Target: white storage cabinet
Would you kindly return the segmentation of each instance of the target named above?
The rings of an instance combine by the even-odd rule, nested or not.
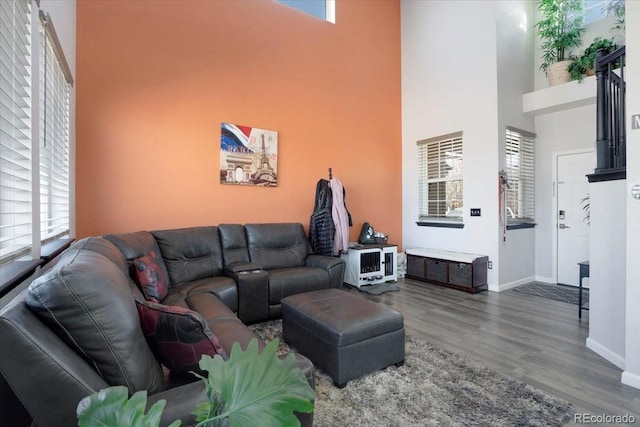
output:
[[[356,248],[350,248],[348,252],[340,255],[346,264],[344,282],[348,284],[359,288],[366,285],[378,284],[391,281],[397,281],[397,246],[385,244],[371,244],[367,245],[361,245]]]

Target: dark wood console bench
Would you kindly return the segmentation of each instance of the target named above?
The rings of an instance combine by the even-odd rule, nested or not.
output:
[[[473,293],[488,289],[487,279],[488,256],[467,253],[420,248],[406,249],[407,259],[407,270],[406,277],[426,282],[433,283]]]

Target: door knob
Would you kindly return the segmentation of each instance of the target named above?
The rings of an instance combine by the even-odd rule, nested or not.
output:
[[[558,225],[558,228],[561,229],[566,229],[571,228],[571,227],[561,223],[561,224]]]

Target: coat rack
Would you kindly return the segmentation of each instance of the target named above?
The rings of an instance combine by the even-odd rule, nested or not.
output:
[[[330,181],[332,178],[332,168],[330,168],[332,167],[328,168],[329,178]]]

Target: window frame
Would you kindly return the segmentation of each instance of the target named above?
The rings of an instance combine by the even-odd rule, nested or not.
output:
[[[5,247],[0,247],[0,263],[11,262],[30,253],[34,241],[32,224],[33,210],[33,185],[32,180],[34,159],[32,146],[33,136],[33,114],[32,110],[33,92],[33,51],[34,47],[32,30],[33,6],[29,0],[21,0],[12,2],[4,2],[0,5],[5,22],[2,31],[7,35],[2,39],[15,44],[4,46],[10,55],[4,55],[3,91],[12,97],[6,97],[2,108],[4,112],[0,129],[3,137],[0,143],[3,153],[2,158],[4,178],[0,178],[0,185],[3,189],[0,201],[0,241]]]
[[[505,191],[504,207],[508,225],[527,224],[535,224],[535,142],[536,134],[513,127],[507,126],[505,130],[505,169],[508,185]],[[512,212],[510,216],[508,208]]]
[[[310,0],[276,0],[277,2],[319,19],[335,24],[336,23],[335,16],[335,0],[312,0],[316,3],[324,3],[323,13],[319,14],[316,8],[311,8],[308,6],[314,3]]]
[[[51,19],[49,15],[42,12],[38,0],[17,0],[13,2],[2,2],[3,11],[10,11],[7,15],[8,22],[16,21],[17,11],[9,9],[12,5],[19,4],[26,7],[28,24],[28,40],[30,47],[28,53],[28,78],[22,78],[31,85],[24,103],[29,105],[24,107],[30,114],[26,121],[29,127],[28,141],[25,145],[29,148],[30,178],[29,188],[30,212],[28,216],[28,225],[31,229],[30,242],[19,252],[4,255],[0,259],[0,298],[33,273],[37,267],[49,261],[71,244],[74,239],[74,228],[72,214],[74,204],[72,186],[72,174],[74,162],[73,131],[73,77]],[[55,111],[55,120],[64,122],[56,128],[49,128],[47,143],[53,142],[51,136],[56,134],[55,140],[63,139],[64,145],[63,151],[57,156],[66,166],[65,176],[61,183],[55,175],[60,171],[54,171],[51,176],[57,181],[62,190],[66,214],[62,214],[63,224],[60,229],[42,236],[41,231],[47,231],[41,222],[41,213],[51,209],[43,209],[41,205],[41,138],[47,134],[47,126],[41,123],[47,116],[51,122],[50,111]],[[58,86],[63,85],[63,96],[54,98],[63,100],[61,108],[41,108],[41,100],[44,96],[41,87],[44,83],[44,74],[48,70],[40,62],[40,55],[44,52],[43,45],[49,49],[49,58],[55,57],[54,69],[58,79]],[[15,45],[8,45],[6,50],[11,54],[16,50]],[[4,226],[9,223],[5,216],[0,225]],[[59,164],[55,160],[53,168],[60,168]]]
[[[418,181],[418,225],[461,227],[464,219],[464,150],[463,132],[459,131],[435,137],[417,141]],[[448,216],[451,204],[460,204],[461,211],[459,216]],[[445,196],[444,200],[432,194],[434,188],[439,192],[444,192]],[[448,191],[454,191],[459,196],[454,199],[449,198]],[[448,190],[449,184],[460,187],[458,189]],[[443,164],[450,170],[443,171]],[[432,206],[436,206],[436,211],[432,211]],[[438,211],[447,209],[442,213]]]
[[[39,10],[41,24],[39,60],[41,81],[39,86],[40,92],[39,106],[40,110],[39,154],[40,226],[40,241],[43,245],[69,235],[70,229],[70,193],[70,97],[73,79],[61,47],[50,16]]]

